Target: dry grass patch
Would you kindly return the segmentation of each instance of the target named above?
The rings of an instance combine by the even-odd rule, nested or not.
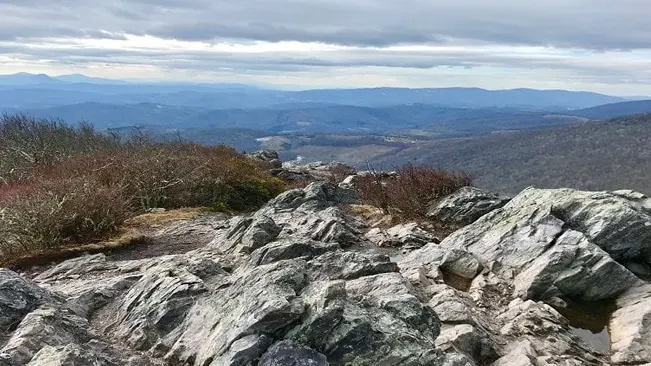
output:
[[[5,267],[15,269],[22,269],[51,263],[68,259],[83,254],[92,254],[105,252],[113,250],[122,249],[136,245],[140,245],[146,243],[147,237],[143,234],[134,230],[125,230],[109,240],[86,244],[66,247],[59,247],[51,249],[31,250],[22,254],[11,256],[6,256],[0,257],[0,267]]]
[[[385,213],[381,209],[371,205],[346,205],[342,208],[349,214],[359,217],[367,223],[370,227],[387,229],[400,223],[399,218]]]
[[[113,235],[102,241],[71,246],[39,250],[23,255],[4,257],[0,258],[0,267],[19,268],[26,268],[34,266],[48,264],[52,262],[59,261],[83,254],[91,254],[126,249],[135,246],[148,244],[147,230],[159,228],[174,222],[191,220],[206,212],[205,208],[183,208],[181,209],[155,212],[139,215],[125,220],[123,225],[116,229]]]
[[[124,223],[124,227],[135,228],[157,228],[169,223],[177,221],[190,220],[196,218],[207,210],[204,208],[180,208],[182,209],[166,210],[162,212],[152,212],[140,215],[127,219]]]

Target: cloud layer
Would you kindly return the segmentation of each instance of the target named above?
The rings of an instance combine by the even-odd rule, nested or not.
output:
[[[609,89],[619,93],[651,92],[651,5],[645,0],[541,0],[536,2],[517,0],[403,0],[129,0],[108,0],[101,3],[78,0],[47,1],[43,0],[0,1],[0,72],[42,70],[73,70],[110,76],[118,70],[128,70],[126,77],[176,78],[191,75],[207,78],[241,75],[244,79],[276,72],[280,80],[302,85],[320,74],[356,75],[370,73],[366,82],[350,81],[351,87],[370,82],[373,75],[396,84],[414,85],[414,76],[423,75],[420,81],[435,84],[458,77],[483,77],[490,81],[498,75],[530,76],[529,85],[583,85],[593,89]],[[275,82],[262,77],[261,82]]]

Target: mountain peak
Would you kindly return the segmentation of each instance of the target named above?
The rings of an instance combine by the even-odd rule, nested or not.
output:
[[[45,74],[35,74],[23,72],[14,74],[6,75],[0,75],[0,84],[7,85],[27,85],[46,84],[50,84],[61,83],[61,81],[55,79]]]

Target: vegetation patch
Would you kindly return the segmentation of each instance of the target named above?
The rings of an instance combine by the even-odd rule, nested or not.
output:
[[[397,217],[387,214],[381,209],[372,205],[365,204],[363,205],[349,205],[343,206],[347,213],[361,218],[370,226],[375,228],[376,227],[386,229],[401,223],[401,222]]]
[[[459,173],[447,171],[431,167],[406,164],[396,168],[395,174],[390,174],[374,172],[360,177],[358,183],[358,190],[362,203],[378,207],[386,214],[405,219],[422,219],[426,217],[428,206],[432,200],[448,195],[463,187],[472,185],[473,181],[471,176],[463,172]]]
[[[106,240],[127,220],[156,208],[175,209],[185,207],[209,207],[227,211],[246,211],[256,209],[288,187],[283,181],[269,175],[267,163],[254,161],[226,146],[206,147],[184,142],[154,142],[139,134],[127,139],[95,132],[90,125],[70,126],[56,120],[38,119],[18,115],[1,117],[0,122],[0,266],[20,257],[70,248]]]
[[[188,220],[194,219],[204,212],[205,212],[206,208],[179,208],[181,209],[169,210],[164,210],[145,213],[125,220],[124,226],[130,228],[157,228],[169,223],[177,221]]]

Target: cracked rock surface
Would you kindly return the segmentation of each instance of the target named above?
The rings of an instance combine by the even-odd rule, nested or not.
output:
[[[628,365],[651,363],[651,286],[644,279],[651,264],[651,200],[634,191],[586,192],[567,189],[545,190],[529,188],[506,203],[497,196],[481,193],[487,199],[499,199],[498,205],[482,204],[469,224],[441,241],[416,224],[402,225],[386,232],[373,231],[362,219],[346,214],[341,205],[358,203],[354,193],[344,185],[319,183],[284,193],[253,214],[203,223],[212,237],[207,245],[184,253],[132,259],[95,254],[56,263],[30,277],[0,268],[0,365],[199,365],[203,366],[348,365]],[[471,200],[460,200],[458,212],[468,212]],[[590,318],[592,310],[600,308],[605,316]],[[454,212],[454,204],[446,203],[446,212]]]

